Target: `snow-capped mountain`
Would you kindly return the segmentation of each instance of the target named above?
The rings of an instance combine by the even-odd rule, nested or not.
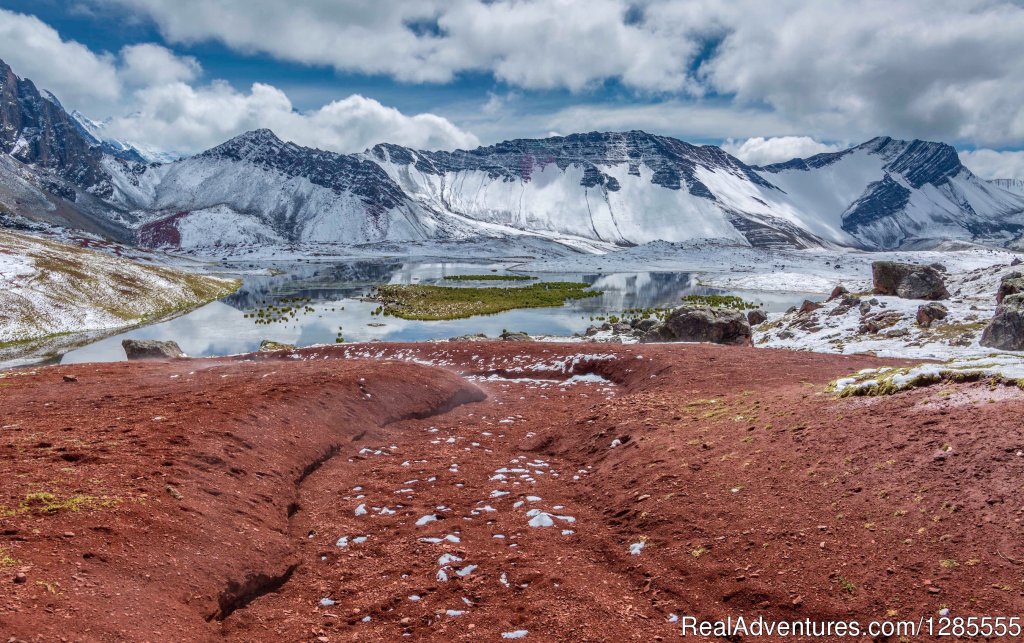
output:
[[[133,142],[129,142],[108,136],[107,129],[109,125],[109,119],[105,121],[96,121],[89,118],[76,109],[69,113],[74,122],[78,125],[83,136],[95,146],[100,147],[103,152],[126,161],[146,163],[168,163],[184,158],[184,154],[153,149]]]
[[[716,239],[744,245],[778,247],[846,246],[874,249],[928,247],[953,239],[1019,247],[1024,229],[1024,191],[1018,181],[982,181],[961,164],[954,148],[941,143],[877,138],[847,150],[763,167],[749,166],[714,145],[696,145],[639,131],[585,134],[509,141],[472,150],[430,153],[384,143],[360,154],[339,154],[283,142],[267,129],[245,133],[198,155],[165,163],[152,163],[140,149],[104,136],[103,124],[68,114],[55,99],[0,65],[0,204],[15,212],[148,245],[199,251],[240,245],[337,244],[528,237],[584,249],[606,249],[650,242]],[[34,188],[34,201],[23,197]]]
[[[1024,225],[1024,198],[999,183],[979,179],[962,165],[954,148],[946,144],[920,141],[903,141],[880,137],[841,152],[828,153],[759,168],[760,173],[786,194],[786,200],[803,227],[820,236],[845,245],[861,245],[870,249],[886,249],[927,245],[950,239],[972,240],[1003,245],[1018,237]]]

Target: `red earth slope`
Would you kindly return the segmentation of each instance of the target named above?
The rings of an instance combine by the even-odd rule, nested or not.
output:
[[[600,346],[529,343],[358,344],[236,359],[50,367],[0,380],[0,506],[0,634],[26,640],[352,640],[436,639],[501,640],[501,634],[526,631],[526,640],[646,640],[679,636],[671,615],[707,618],[762,614],[772,619],[919,618],[949,607],[953,615],[1015,615],[1023,608],[1019,488],[1024,475],[1023,395],[1013,388],[974,384],[938,386],[884,398],[836,400],[824,391],[827,381],[883,360],[756,349],[688,345]]]

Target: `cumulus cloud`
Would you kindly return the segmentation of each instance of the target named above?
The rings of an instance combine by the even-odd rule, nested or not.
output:
[[[112,119],[107,128],[110,135],[152,147],[180,152],[195,152],[208,148],[244,131],[265,127],[270,128],[282,138],[303,145],[339,152],[361,151],[377,143],[387,141],[422,149],[448,149],[477,146],[479,142],[475,136],[458,128],[444,118],[431,114],[406,115],[375,100],[358,95],[353,95],[307,112],[297,112],[282,89],[256,82],[247,93],[238,91],[224,81],[197,88],[183,82],[173,82],[139,90],[136,95],[138,109],[130,114]]]
[[[31,78],[39,86],[50,90],[62,100],[71,104],[84,105],[115,101],[121,96],[121,83],[117,72],[115,56],[108,54],[96,54],[80,43],[63,40],[57,31],[35,17],[0,9],[0,58],[13,68],[19,76]]]
[[[168,48],[152,43],[130,44],[116,54],[96,53],[78,42],[63,40],[58,32],[37,18],[0,9],[0,55],[16,72],[55,94],[70,108],[78,108],[91,116],[108,117],[105,132],[145,148],[187,153],[201,151],[247,130],[269,126],[281,137],[305,145],[341,152],[359,151],[379,142],[388,141],[425,149],[447,149],[477,146],[478,138],[439,116],[430,113],[407,115],[367,97],[353,95],[305,112],[298,112],[282,89],[256,82],[248,92],[239,91],[222,80],[201,83],[202,69],[196,58],[177,55]]]
[[[150,86],[182,81],[193,81],[201,72],[201,66],[195,58],[178,56],[164,47],[150,43],[125,46],[120,53],[122,64],[120,71],[120,77],[126,84],[140,86]]]
[[[972,151],[960,151],[959,155],[962,163],[978,176],[985,179],[1007,178],[1024,179],[1024,151],[999,151],[988,149],[980,149]]]
[[[173,3],[156,0],[92,0],[100,3],[125,6],[153,18],[168,41],[188,43],[214,39],[240,51],[266,53],[284,60],[333,66],[337,69],[387,75],[406,82],[447,82],[462,71],[491,71],[499,79],[524,88],[569,88],[577,91],[608,78],[622,78],[629,86],[653,90],[684,90],[690,82],[686,65],[698,52],[698,41],[626,19],[631,7],[621,0],[499,0],[491,2],[472,0],[375,0],[308,0],[284,3],[274,0],[177,0]]]
[[[833,152],[841,150],[844,146],[821,143],[808,136],[781,136],[768,138],[760,137],[753,137],[740,142],[730,138],[721,146],[728,152],[748,164],[755,165],[765,165],[782,162],[796,158],[804,158],[826,152]]]
[[[405,82],[446,82],[462,72],[482,71],[519,88],[585,90],[611,80],[642,93],[724,97],[740,106],[769,107],[789,123],[788,131],[865,139],[877,134],[925,137],[1003,146],[1024,143],[1024,6],[1008,0],[820,0],[737,1],[611,0],[376,0],[294,0],[285,4],[274,0],[90,0],[128,8],[152,19],[170,42],[218,41],[241,52],[262,52],[283,60],[332,66],[338,70],[387,75]]]

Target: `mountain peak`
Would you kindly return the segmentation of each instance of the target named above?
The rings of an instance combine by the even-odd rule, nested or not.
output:
[[[204,157],[227,158],[238,160],[258,160],[277,153],[283,148],[290,145],[277,137],[271,129],[261,128],[242,133],[217,146],[206,151],[198,156]]]

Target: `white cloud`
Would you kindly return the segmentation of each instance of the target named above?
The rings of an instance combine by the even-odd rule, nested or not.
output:
[[[972,151],[960,151],[959,155],[962,163],[978,176],[985,179],[1008,178],[1024,179],[1024,151],[999,151],[988,149],[980,149]]]
[[[270,85],[255,82],[248,93],[240,92],[222,81],[198,88],[182,82],[174,82],[140,90],[136,93],[137,111],[111,120],[108,129],[110,135],[149,147],[180,152],[196,152],[213,146],[242,132],[263,127],[270,128],[282,138],[302,145],[340,152],[361,151],[374,144],[385,141],[426,149],[448,149],[477,146],[479,142],[474,135],[458,128],[444,118],[431,114],[406,115],[369,98],[353,95],[308,112],[296,112],[284,91]]]
[[[92,0],[100,3],[126,6],[151,17],[169,41],[187,43],[213,39],[243,52],[264,52],[284,60],[333,66],[337,69],[387,75],[406,82],[447,82],[461,72],[481,70],[491,72],[499,79],[524,88],[569,88],[577,91],[609,78],[620,78],[630,86],[647,90],[685,90],[690,84],[687,65],[697,52],[699,43],[678,33],[624,20],[630,5],[622,0],[506,0],[483,2],[475,0],[378,0],[370,4],[362,0],[311,0],[283,3],[277,0],[176,0]]]
[[[70,104],[86,106],[118,100],[121,94],[121,84],[117,74],[115,58],[109,54],[96,54],[80,43],[63,40],[56,30],[35,17],[0,9],[0,57],[20,76],[32,79],[39,87],[50,90],[62,100]]]
[[[782,136],[770,138],[756,137],[749,138],[741,142],[729,138],[721,147],[747,164],[756,165],[766,165],[790,160],[796,158],[804,158],[821,153],[838,151],[845,148],[845,146],[821,143],[808,136]]]
[[[201,66],[195,58],[178,56],[163,46],[148,43],[125,46],[120,53],[122,64],[120,71],[121,78],[126,84],[140,86],[150,86],[182,81],[193,81],[201,72]]]
[[[151,42],[126,46],[117,55],[94,52],[80,43],[63,40],[58,32],[37,18],[0,9],[0,55],[20,77],[29,78],[40,88],[52,91],[69,109],[78,108],[92,117],[110,118],[105,131],[112,137],[120,137],[144,148],[189,153],[203,150],[245,131],[268,126],[281,137],[305,145],[341,152],[360,151],[378,142],[387,141],[427,149],[474,147],[479,139],[439,116],[427,113],[410,116],[357,94],[306,112],[297,112],[284,91],[263,83],[254,83],[248,93],[240,92],[221,80],[196,85],[203,71],[198,61]]]
[[[170,42],[218,41],[241,52],[263,52],[283,60],[332,66],[338,70],[387,75],[405,82],[446,82],[464,71],[485,71],[514,86],[529,89],[566,88],[580,92],[612,79],[640,93],[667,93],[677,97],[723,96],[737,105],[773,110],[789,125],[781,133],[797,131],[830,138],[866,139],[881,133],[1007,146],[1024,142],[1024,6],[1008,0],[776,0],[695,1],[653,0],[424,0],[414,3],[398,0],[293,0],[285,4],[275,0],[90,0],[128,8],[151,18]]]

